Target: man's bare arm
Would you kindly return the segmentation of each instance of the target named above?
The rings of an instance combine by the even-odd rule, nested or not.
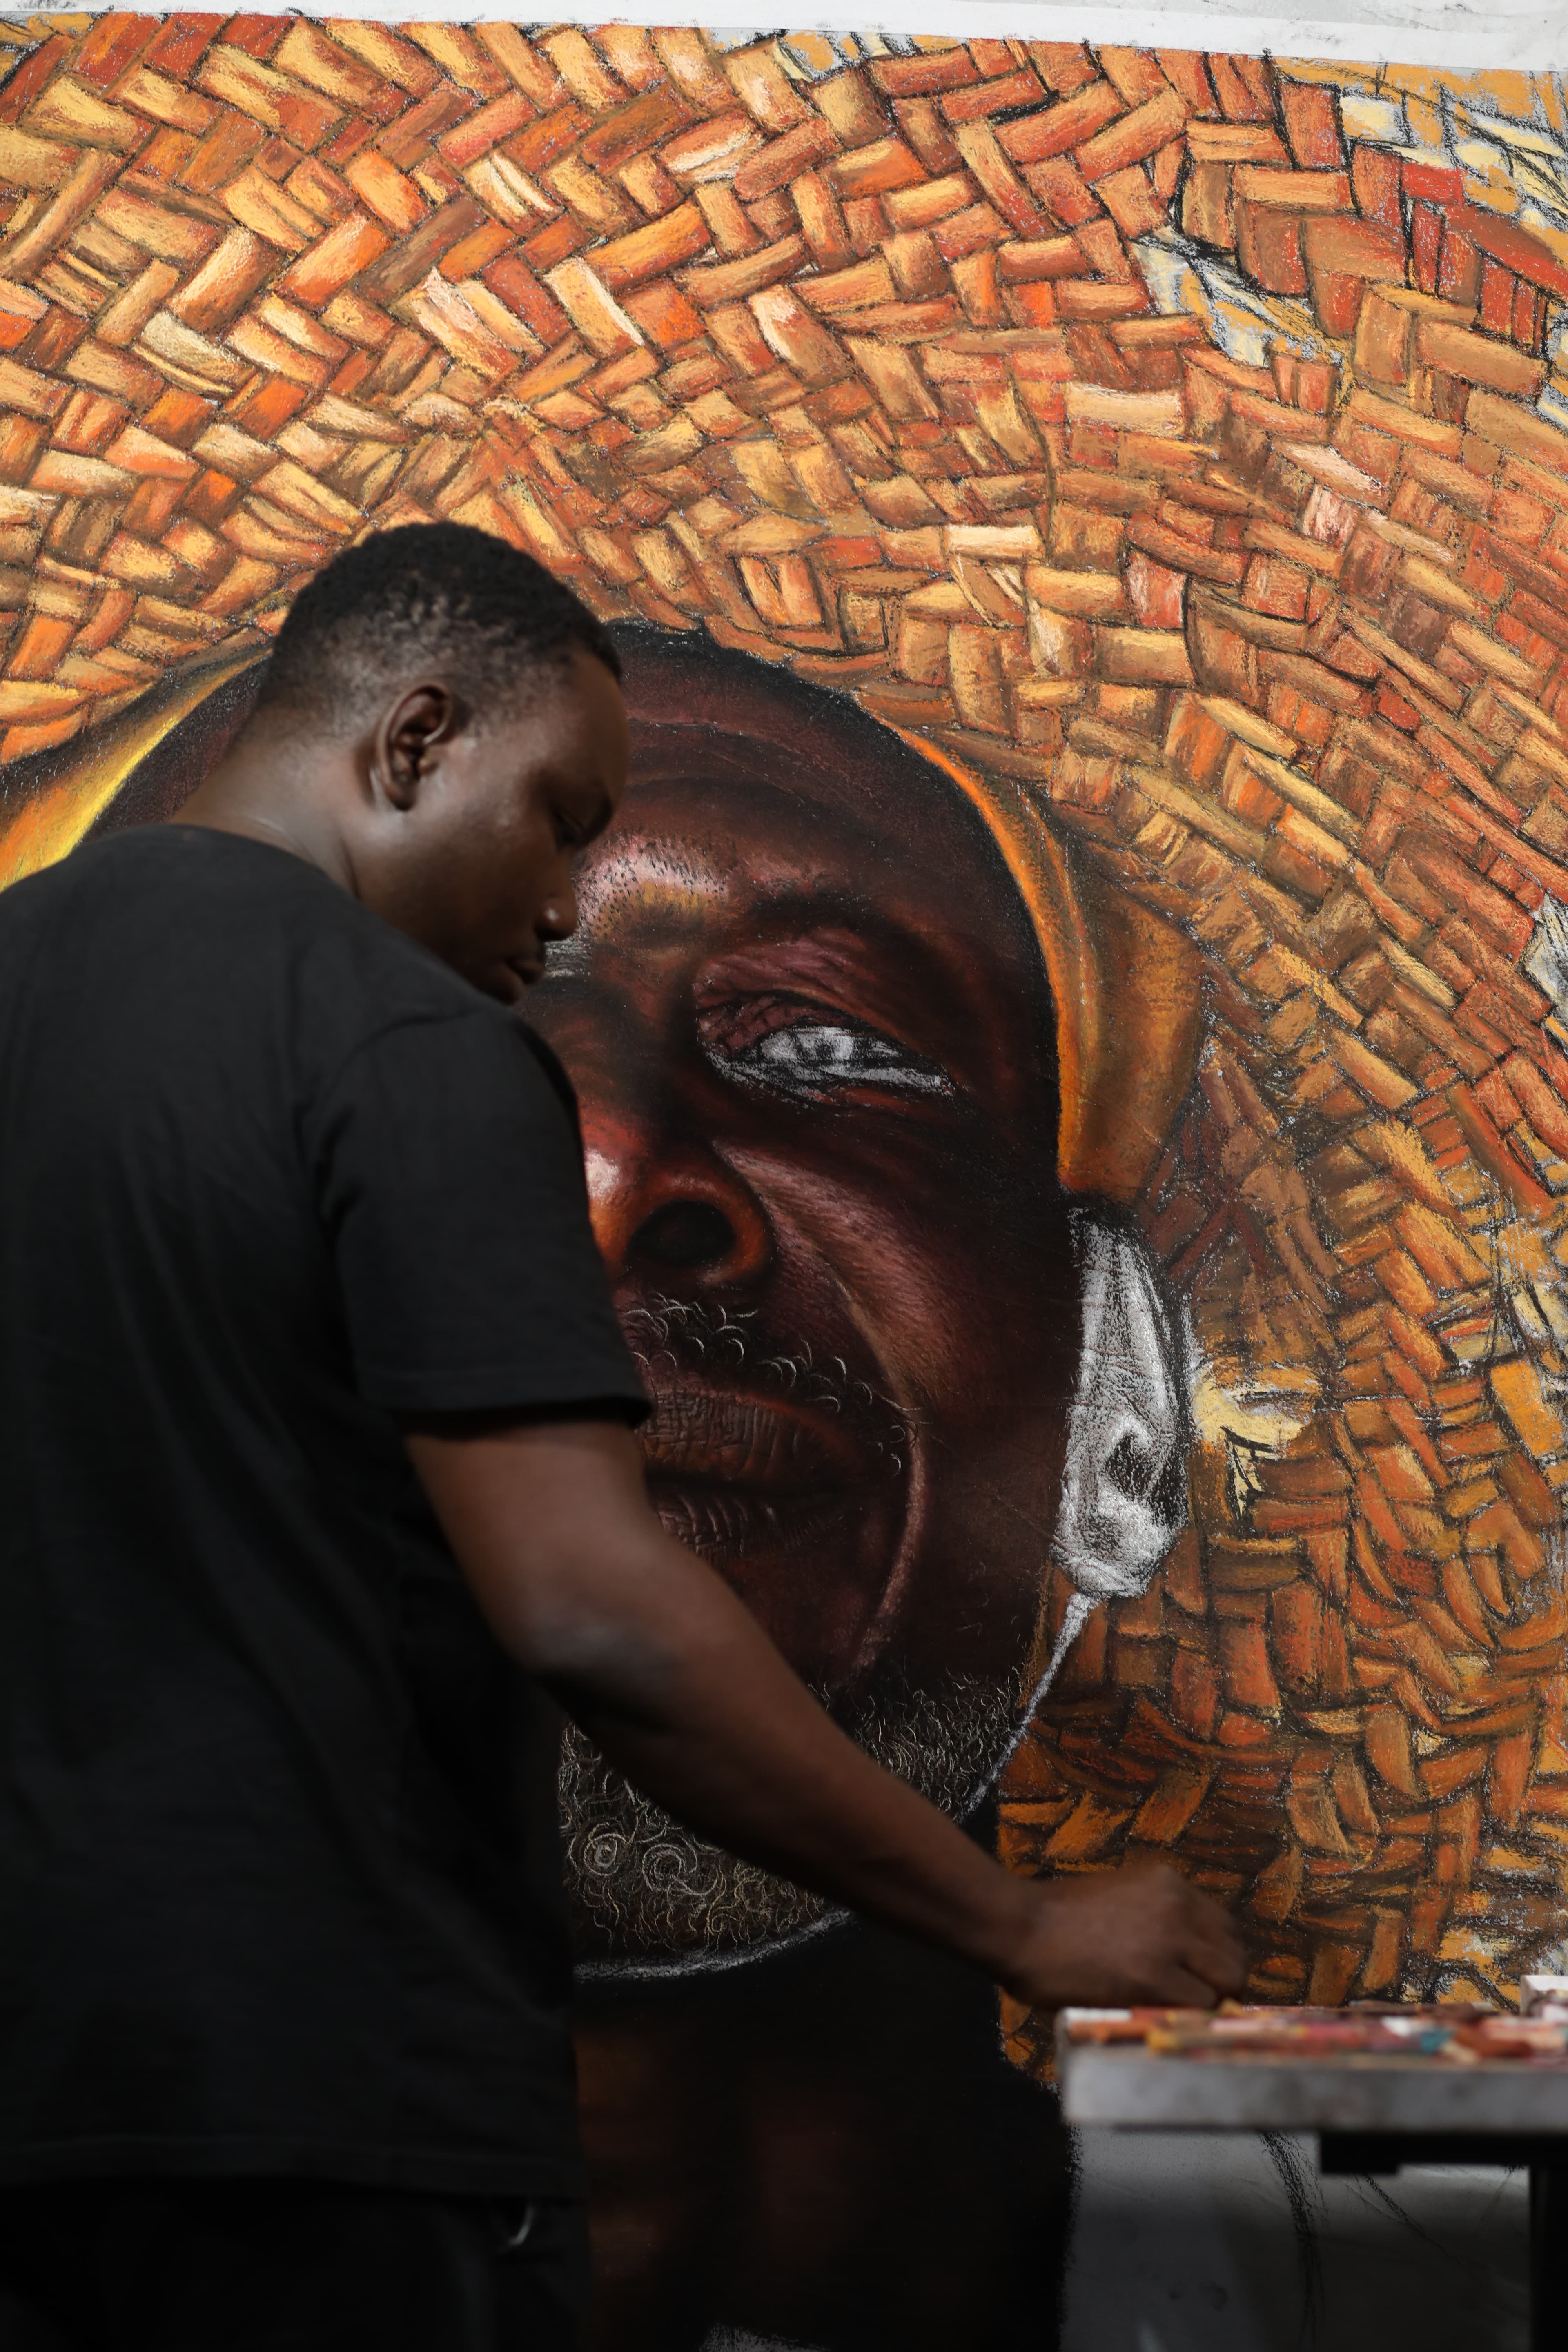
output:
[[[664,1532],[647,1500],[635,1437],[614,1423],[579,1423],[405,1432],[411,1454],[463,1570],[497,1636],[632,1780],[690,1826],[747,1858],[980,1966],[1018,1997],[1038,2006],[1145,2000],[1205,2004],[1244,1982],[1242,1949],[1223,1913],[1166,1865],[1154,1865],[1062,1882],[1035,1882],[1009,1874],[935,1808],[868,1759],[834,1725],[722,1579]]]

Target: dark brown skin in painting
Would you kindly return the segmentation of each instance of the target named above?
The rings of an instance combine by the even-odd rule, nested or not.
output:
[[[565,1059],[579,1091],[596,1231],[659,1410],[644,1437],[651,1496],[665,1525],[723,1570],[801,1673],[838,1695],[889,1661],[919,1681],[948,1668],[998,1682],[1023,1668],[1037,1630],[1079,1333],[1064,1199],[1055,1179],[1054,1018],[1035,941],[992,845],[942,778],[890,738],[841,726],[832,703],[782,718],[770,685],[726,677],[721,700],[691,713],[689,677],[632,653],[632,782],[616,826],[580,863],[580,932],[554,954],[528,1013]],[[584,1987],[577,2032],[584,2132],[593,2172],[601,2352],[690,2351],[716,2323],[814,2346],[985,2347],[1050,2338],[1054,2242],[1068,2210],[1068,2153],[1056,2109],[1001,2058],[994,1993],[981,1978],[859,1928],[732,1971]],[[700,1353],[681,1342],[689,1308],[705,1339]]]
[[[596,1225],[627,1328],[642,1346],[658,1302],[688,1301],[763,1339],[737,1363],[654,1349],[647,1375],[659,1408],[644,1437],[651,1496],[665,1525],[723,1570],[803,1675],[843,1689],[877,1659],[1000,1676],[1026,1656],[1035,1629],[1079,1332],[1049,1147],[1055,1117],[1050,1004],[1013,892],[931,779],[911,809],[889,759],[803,797],[801,767],[763,740],[657,726],[633,719],[633,782],[617,824],[581,864],[579,937],[558,954],[528,1011],[567,1061],[580,1093]],[[887,2339],[909,2347],[1045,2339],[1053,2292],[1050,2245],[1067,2208],[1066,2150],[1053,2108],[1001,2061],[993,1994],[982,1979],[861,1931],[733,1975],[586,1990],[577,2034],[584,2134],[593,2171],[602,2352],[696,2344],[719,2318],[810,2343],[842,2342],[847,2304],[869,2298]],[[831,1389],[817,1404],[770,1366],[838,1361],[862,1388],[858,1414]]]
[[[965,827],[922,810],[918,839],[899,845],[794,791],[761,741],[707,742],[692,777],[679,730],[636,728],[636,786],[618,826],[584,863],[579,884],[584,926],[529,1007],[579,1087],[596,1232],[658,1408],[645,1442],[652,1496],[667,1527],[721,1568],[803,1676],[838,1690],[889,1652],[914,1672],[1004,1673],[1026,1653],[1037,1617],[1078,1334],[1063,1206],[1049,1172],[1054,1115],[1046,1004],[1033,951]],[[693,1302],[748,1334],[734,1370],[710,1343],[701,1367],[641,1335],[667,1301]],[[857,776],[844,797],[871,799]]]

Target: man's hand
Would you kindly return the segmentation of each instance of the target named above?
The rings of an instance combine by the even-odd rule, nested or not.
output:
[[[767,1868],[974,1963],[1030,2003],[1206,2003],[1240,1987],[1246,1970],[1241,1948],[1221,1910],[1165,1866],[1046,1885],[1012,1876],[938,1810],[875,1763],[832,1722],[723,1580],[664,1532],[647,1498],[637,1445],[627,1429],[606,1422],[408,1429],[405,1441],[456,1556],[498,1638],[524,1668],[540,1679],[629,1779],[696,1830]]]
[[[1018,1964],[1001,1979],[1010,1992],[1033,2007],[1154,2005],[1209,2007],[1218,1996],[1240,1992],[1247,1973],[1244,1949],[1222,1910],[1165,1862],[1133,1863],[1119,1870],[1030,1885],[1039,1896]]]

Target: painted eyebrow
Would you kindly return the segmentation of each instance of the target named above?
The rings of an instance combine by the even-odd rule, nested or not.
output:
[[[921,967],[935,977],[941,973],[945,960],[932,951],[930,942],[913,927],[880,919],[861,901],[792,891],[759,899],[752,911],[761,937],[721,949],[704,963],[702,979],[724,975],[728,968],[758,960],[787,957],[792,950],[843,951],[846,963],[872,964],[889,954]],[[799,928],[786,928],[794,919]]]
[[[786,971],[790,951],[844,942],[846,971],[874,971],[882,961],[945,1003],[967,970],[964,958],[936,953],[928,939],[910,924],[882,919],[865,898],[837,887],[784,887],[763,892],[749,908],[747,919],[762,936],[732,940],[700,958],[693,985],[698,995],[727,985],[787,987],[793,979],[804,983],[811,975]],[[591,976],[593,944],[588,923],[567,940],[547,945],[546,979],[578,980]]]

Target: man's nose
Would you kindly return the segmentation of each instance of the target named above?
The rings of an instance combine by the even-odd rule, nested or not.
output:
[[[679,1275],[714,1290],[755,1283],[773,1257],[773,1237],[765,1209],[745,1179],[715,1152],[661,1142],[644,1129],[616,1126],[585,1132],[587,1178],[595,1233],[612,1280],[617,1284],[648,1277],[667,1283]]]

